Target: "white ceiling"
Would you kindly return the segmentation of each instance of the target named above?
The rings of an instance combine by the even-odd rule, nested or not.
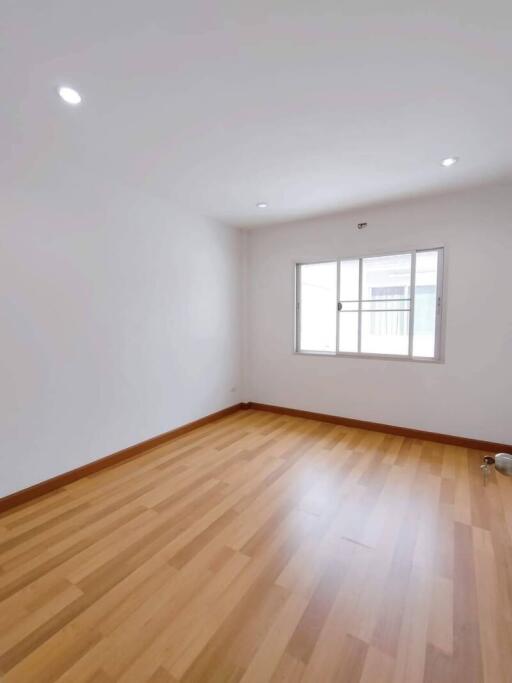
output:
[[[371,0],[136,0],[2,0],[0,11],[0,144],[0,180],[7,188],[27,178],[42,184],[47,177],[67,179],[73,174],[138,187],[230,224],[252,225],[349,207],[359,204],[481,182],[512,173],[512,4],[507,0],[429,0]],[[60,83],[76,87],[83,94],[84,104],[74,109],[60,102],[55,90]],[[440,166],[441,158],[452,155],[461,156],[461,162],[448,170]],[[259,211],[254,204],[268,201],[269,209]]]

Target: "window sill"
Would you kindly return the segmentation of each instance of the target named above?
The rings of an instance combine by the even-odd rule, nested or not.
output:
[[[293,355],[308,356],[330,357],[335,358],[353,358],[360,359],[383,360],[390,360],[406,362],[437,364],[444,364],[444,360],[435,358],[424,358],[399,355],[383,354],[359,353],[354,353],[310,351],[292,351]]]

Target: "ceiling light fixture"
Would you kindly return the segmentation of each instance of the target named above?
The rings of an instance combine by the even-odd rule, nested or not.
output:
[[[63,101],[64,101],[68,104],[72,105],[76,105],[80,104],[82,100],[81,95],[77,91],[72,88],[65,86],[61,86],[58,90],[59,95]]]
[[[449,167],[457,163],[459,159],[458,157],[449,157],[442,160],[441,163],[444,167]]]
[[[260,202],[255,206],[260,209],[264,209],[268,207],[268,204],[264,202]]]

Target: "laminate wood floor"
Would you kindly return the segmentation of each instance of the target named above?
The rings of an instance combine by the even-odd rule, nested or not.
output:
[[[258,411],[248,410],[221,419],[124,463],[90,476],[0,517],[0,680],[10,683],[204,682],[397,683],[510,683],[512,679],[512,481],[494,473],[484,490],[479,469],[481,452]]]

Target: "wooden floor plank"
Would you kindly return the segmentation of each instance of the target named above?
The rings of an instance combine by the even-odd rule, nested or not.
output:
[[[0,516],[0,680],[10,683],[172,683],[227,682],[418,683],[507,683],[512,669],[512,481],[493,473],[484,489],[480,471],[481,452],[255,410],[244,410],[184,434],[141,455],[85,478]]]

